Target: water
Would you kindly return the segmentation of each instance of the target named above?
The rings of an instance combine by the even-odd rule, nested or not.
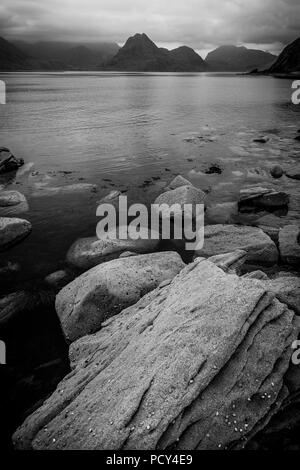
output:
[[[293,218],[298,218],[299,182],[284,177],[279,180],[272,179],[269,174],[270,167],[278,163],[285,166],[299,161],[300,142],[293,140],[300,125],[300,107],[291,104],[291,81],[265,77],[240,76],[228,74],[214,74],[100,73],[34,73],[2,74],[0,78],[7,83],[7,105],[0,105],[0,145],[9,147],[15,156],[24,158],[27,165],[16,175],[0,178],[0,183],[8,189],[17,189],[27,196],[30,211],[20,215],[33,222],[33,232],[26,240],[1,255],[2,260],[20,261],[24,278],[40,277],[64,265],[66,251],[77,237],[94,235],[97,221],[95,213],[98,200],[113,189],[125,191],[130,201],[150,203],[172,177],[179,173],[187,177],[199,187],[208,191],[208,203],[236,200],[240,187],[252,184],[267,184],[287,190],[292,195],[290,213]],[[45,195],[48,188],[80,183],[97,183],[98,192],[77,192],[70,195]],[[223,174],[204,174],[211,163],[220,164]],[[255,143],[252,139],[266,134],[270,139],[266,144]]]

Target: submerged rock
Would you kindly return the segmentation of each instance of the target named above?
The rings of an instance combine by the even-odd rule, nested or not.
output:
[[[16,218],[0,217],[0,252],[6,249],[20,241],[24,238],[31,232],[32,228],[31,223],[27,220]]]
[[[300,227],[296,225],[287,225],[282,228],[280,228],[279,233],[279,244],[280,254],[282,261],[288,264],[299,265],[300,259]]]
[[[108,232],[99,238],[95,237],[90,237],[78,239],[70,248],[67,254],[67,261],[77,268],[87,270],[99,264],[119,257],[121,253],[128,251],[138,253],[147,253],[155,250],[159,243],[159,233],[156,234],[156,238],[152,237],[153,233],[145,229],[145,235],[149,238],[134,240],[130,238],[124,240],[119,238],[110,238],[110,232]]]
[[[260,229],[256,227],[232,225],[226,225],[218,224],[216,225],[209,225],[204,228],[204,245],[202,249],[196,250],[196,254],[205,258],[224,253],[232,252],[237,249],[246,251],[247,255],[246,259],[248,264],[261,264],[272,265],[276,263],[278,259],[278,252],[274,242],[271,239],[271,238]]]
[[[180,175],[178,175],[169,183],[168,188],[172,190],[183,186],[193,186],[192,183],[182,176]]]
[[[102,323],[108,318],[119,313],[124,308],[137,302],[143,295],[157,287],[162,281],[173,278],[185,265],[176,252],[162,252],[116,259],[95,267],[78,277],[59,292],[56,299],[56,310],[66,337],[70,342],[80,337],[94,332],[100,329]]]
[[[69,350],[74,369],[61,383],[49,399],[23,423],[12,438],[16,449],[82,449],[137,450],[141,449],[172,450],[240,448],[267,423],[280,406],[287,393],[283,378],[288,368],[291,354],[291,344],[298,334],[293,313],[266,290],[260,281],[227,274],[210,261],[200,260],[186,267],[170,283],[148,294],[135,305],[107,321],[99,332],[76,341]]]
[[[239,205],[239,209],[252,207],[257,208],[264,208],[266,209],[280,207],[284,207],[288,205],[289,201],[289,195],[282,191],[278,191],[274,189],[265,188],[261,187],[252,187],[240,190]]]

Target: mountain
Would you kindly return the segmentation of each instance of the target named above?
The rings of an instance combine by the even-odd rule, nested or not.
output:
[[[144,71],[160,71],[164,72],[187,71],[203,71],[207,70],[207,65],[203,59],[192,49],[186,46],[180,47],[171,51],[163,48],[159,48],[145,33],[141,34],[136,34],[128,39],[125,44],[110,61],[109,60],[104,69],[109,70]]]
[[[115,43],[102,42],[93,44],[93,43],[82,44],[77,43],[50,41],[40,41],[32,44],[22,41],[13,42],[20,50],[34,58],[40,60],[52,61],[60,65],[60,68],[69,69],[95,69],[100,65],[111,59],[119,50],[119,46]]]
[[[300,72],[300,37],[293,42],[284,48],[280,54],[276,61],[266,72],[271,74],[276,73],[284,74],[289,73]]]
[[[7,70],[5,71],[20,69],[26,69],[30,68],[31,61],[31,57],[26,54],[12,44],[5,40],[4,38],[0,37],[0,70]]]
[[[239,47],[231,45],[225,45],[218,48],[208,54],[205,59],[211,70],[218,71],[239,71],[244,72],[249,71],[255,68],[258,69],[264,68],[269,66],[276,60],[276,56],[267,52],[247,48],[243,46]]]

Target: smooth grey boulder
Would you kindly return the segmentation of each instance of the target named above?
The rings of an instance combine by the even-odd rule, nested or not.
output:
[[[265,289],[260,281],[227,274],[209,260],[200,260],[186,267],[170,283],[149,293],[137,303],[106,322],[98,333],[80,339],[71,345],[69,354],[74,368],[63,380],[49,399],[23,423],[13,436],[15,449],[70,449],[148,450],[174,451],[197,449],[233,449],[241,447],[266,424],[288,394],[283,379],[288,368],[291,355],[290,345],[297,336],[298,330],[294,323],[294,314]]]
[[[289,201],[289,195],[282,191],[278,191],[274,189],[259,187],[252,187],[250,188],[240,189],[239,204],[239,209],[246,208],[265,208],[265,209],[288,206]]]
[[[67,253],[67,261],[72,265],[80,269],[87,270],[101,263],[106,262],[119,257],[123,252],[146,253],[154,251],[159,246],[159,234],[150,231],[146,229],[141,229],[146,239],[142,238],[135,240],[128,237],[127,239],[114,238],[115,235],[108,232],[98,237],[91,237],[81,238],[74,242]]]
[[[3,216],[9,216],[14,214],[23,213],[28,211],[29,207],[25,196],[17,191],[12,190],[8,191],[0,191],[0,214]]]
[[[273,178],[278,179],[276,178],[281,178],[283,176],[284,172],[281,166],[279,165],[275,165],[270,169],[270,173]]]
[[[80,276],[61,290],[56,298],[56,309],[65,335],[68,341],[72,341],[84,335],[92,333],[100,329],[102,323],[108,318],[119,313],[123,309],[135,303],[145,294],[154,289],[163,281],[174,277],[185,265],[177,252],[161,252],[118,259],[98,265]]]
[[[164,204],[167,207],[163,207],[160,211],[156,208],[154,208],[155,212],[160,213],[162,218],[166,217],[169,218],[170,216],[169,208],[175,204],[179,205],[178,210],[175,210],[174,215],[175,217],[179,215],[180,216],[184,211],[187,212],[184,206],[186,204],[191,204],[191,210],[190,214],[193,218],[196,214],[195,209],[197,204],[204,204],[205,202],[206,194],[202,190],[198,189],[191,185],[185,185],[169,191],[164,192],[157,197],[154,202],[155,205],[160,205]]]
[[[295,225],[287,225],[282,228],[280,228],[279,233],[279,246],[280,254],[282,261],[288,264],[297,265],[299,266],[300,260],[300,230],[299,226]]]
[[[31,223],[28,221],[23,219],[17,218],[0,217],[0,251],[2,251],[17,243],[23,239],[31,232],[32,228]]]
[[[232,225],[226,225],[219,224],[215,225],[209,225],[204,228],[204,243],[203,248],[194,252],[198,255],[207,258],[212,256],[231,252],[237,249],[243,250],[247,252],[247,257],[246,259],[248,264],[257,264],[272,265],[276,263],[278,259],[278,252],[274,242],[271,239],[271,238],[260,229],[256,227]]]
[[[69,283],[75,278],[75,274],[69,270],[63,269],[62,269],[49,274],[44,278],[44,282],[54,289],[59,290]]]

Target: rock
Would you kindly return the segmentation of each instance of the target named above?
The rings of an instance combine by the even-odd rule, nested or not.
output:
[[[119,197],[123,195],[122,194],[119,190],[112,190],[111,192],[98,201],[97,200],[97,204],[108,204],[106,203],[113,205],[117,211],[119,208]]]
[[[177,187],[187,186],[191,186],[193,187],[192,183],[182,176],[181,175],[177,175],[171,182],[168,186],[168,188],[171,190],[179,188]]]
[[[31,223],[24,219],[14,218],[0,217],[0,252],[6,249],[25,238],[31,231],[32,228]]]
[[[0,191],[0,211],[1,215],[5,216],[28,211],[29,207],[26,199],[24,195],[17,191],[10,190],[12,191]]]
[[[271,168],[270,173],[272,177],[278,179],[276,178],[280,178],[284,173],[282,167],[280,165],[276,165]]]
[[[268,137],[261,137],[253,139],[253,142],[260,143],[267,143],[269,139]]]
[[[284,207],[288,205],[289,201],[289,195],[282,191],[277,191],[273,189],[258,187],[253,187],[249,188],[240,190],[239,209],[245,208],[264,208],[266,209],[280,207]]]
[[[80,276],[61,290],[56,299],[56,310],[61,322],[62,328],[67,339],[71,342],[84,335],[93,333],[100,329],[102,323],[108,318],[119,313],[123,309],[137,302],[143,295],[157,287],[163,280],[173,278],[185,265],[176,252],[162,252],[113,260],[95,267]]]
[[[195,214],[194,209],[197,204],[204,204],[206,194],[202,191],[190,185],[181,186],[173,190],[167,191],[158,196],[155,200],[153,204],[167,204],[169,207],[175,204],[179,204],[181,207],[180,214],[184,209],[184,204],[191,204],[193,208],[193,215]],[[169,217],[169,210],[162,209],[161,214],[162,218]],[[175,210],[175,217],[177,213]]]
[[[152,233],[146,229],[148,239],[141,239],[133,240],[129,238],[125,240],[119,239],[109,239],[109,232],[100,238],[94,237],[90,237],[78,239],[70,248],[67,254],[67,261],[72,265],[78,268],[86,270],[91,268],[99,264],[119,257],[121,253],[128,251],[136,253],[146,253],[154,251],[157,247],[160,241],[157,239],[152,238]]]
[[[300,141],[300,135],[298,135],[294,137],[295,140]]]
[[[206,218],[210,224],[229,224],[235,222],[238,215],[238,206],[237,202],[228,202],[226,203],[218,203],[207,207],[206,214]]]
[[[238,249],[233,252],[226,253],[213,256],[208,258],[209,261],[212,262],[222,269],[224,272],[231,273],[239,273],[241,267],[245,262],[247,258],[247,252],[240,249]]]
[[[222,170],[218,164],[215,163],[211,165],[206,169],[204,171],[205,174],[221,174],[222,172]]]
[[[121,253],[119,257],[120,258],[124,258],[128,257],[135,256],[138,254],[130,251],[126,251],[122,253]]]
[[[62,194],[70,194],[78,192],[96,192],[97,190],[97,185],[85,183],[75,183],[77,184],[73,184],[59,187],[42,187],[37,191],[31,194],[34,197],[54,196]]]
[[[299,164],[295,165],[293,165],[288,168],[287,168],[285,172],[286,176],[292,179],[300,180],[300,173]]]
[[[69,283],[75,278],[75,274],[68,270],[59,270],[50,274],[45,277],[44,282],[56,290],[59,290]]]
[[[18,168],[24,164],[24,160],[20,158],[21,159],[18,159],[11,154],[10,150],[4,147],[0,147],[0,174],[5,173],[12,171],[16,171]]]
[[[265,289],[260,281],[227,274],[206,259],[188,266],[169,284],[146,295],[137,303],[106,322],[98,333],[82,338],[71,345],[69,353],[74,369],[59,385],[51,397],[20,426],[13,436],[15,449],[83,449],[138,450],[142,449],[168,451],[240,448],[267,423],[280,406],[287,394],[283,379],[288,368],[291,355],[291,344],[298,334],[294,321],[294,314]]]
[[[1,263],[0,268],[0,293],[2,287],[14,281],[19,273],[21,269],[20,265],[19,264],[14,262],[9,261],[3,265]]]
[[[262,271],[258,270],[252,272],[244,274],[243,277],[252,279],[267,280],[268,280],[268,278],[267,274]]]
[[[279,246],[280,254],[282,261],[288,264],[297,265],[299,266],[300,258],[300,244],[299,246],[300,238],[300,230],[299,226],[295,225],[287,225],[279,230]]]
[[[291,309],[300,317],[300,278],[295,276],[286,276],[284,277],[279,277],[275,279],[269,280],[265,280],[265,285],[270,291],[274,293],[279,300],[287,305]]]
[[[196,250],[196,254],[205,258],[234,251],[237,249],[247,251],[247,264],[259,264],[272,265],[276,263],[278,259],[278,254],[277,249],[273,241],[260,229],[256,227],[218,224],[206,226],[204,230],[204,247],[200,250]]]

